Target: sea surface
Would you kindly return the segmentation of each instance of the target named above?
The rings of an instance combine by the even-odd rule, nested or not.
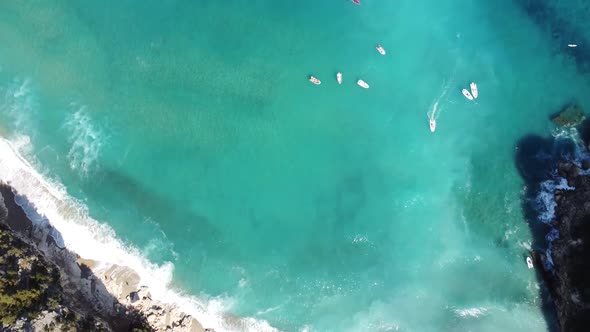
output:
[[[514,164],[516,142],[527,133],[548,136],[555,131],[548,117],[572,100],[590,108],[590,86],[588,78],[589,4],[583,1],[363,0],[359,7],[347,0],[221,0],[215,1],[163,0],[130,1],[7,0],[0,3],[0,179],[11,181],[59,230],[65,244],[84,257],[134,267],[157,296],[178,303],[207,326],[224,331],[545,331],[549,324],[542,312],[538,279],[523,260],[533,238],[520,208],[525,187]],[[470,102],[460,93],[473,81],[479,85],[479,98]],[[429,116],[437,119],[436,133],[429,132]],[[323,81],[319,87],[308,82],[310,74]],[[355,84],[359,78],[371,85],[366,91]],[[388,53],[382,57],[374,47],[381,43]],[[336,84],[335,73],[343,72],[343,85]]]

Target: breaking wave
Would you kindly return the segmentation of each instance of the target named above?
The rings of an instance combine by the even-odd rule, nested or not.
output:
[[[82,257],[102,262],[102,267],[114,264],[126,266],[136,271],[141,279],[141,284],[148,286],[154,298],[166,303],[177,304],[180,309],[196,318],[203,326],[213,328],[217,331],[277,331],[265,321],[252,318],[237,318],[227,312],[234,300],[230,298],[210,298],[205,300],[184,294],[170,287],[174,267],[172,263],[158,265],[151,262],[136,248],[126,244],[118,239],[112,228],[95,220],[89,215],[87,207],[68,194],[66,188],[60,183],[43,177],[19,152],[12,142],[0,136],[0,180],[8,183],[27,199],[17,201],[35,223],[50,223],[56,230],[53,235],[59,246],[65,246]],[[30,141],[20,137],[21,146]],[[26,201],[31,202],[27,206]]]
[[[65,123],[65,127],[69,134],[69,141],[71,145],[67,156],[71,170],[78,171],[81,176],[87,176],[96,163],[99,153],[104,141],[104,135],[101,129],[97,127],[93,124],[92,120],[85,107],[81,107],[77,110],[69,115]]]
[[[462,318],[473,317],[479,317],[485,314],[488,310],[488,309],[482,307],[480,308],[475,307],[477,308],[456,309],[454,311],[455,315]]]
[[[27,79],[14,79],[11,83],[4,87],[0,87],[0,91],[4,92],[4,96],[0,105],[0,109],[6,116],[8,121],[12,123],[14,128],[16,128],[25,132],[34,132],[33,124],[36,117],[36,111],[35,102],[31,93],[31,82]]]
[[[563,191],[576,189],[570,186],[565,178],[559,176],[555,169],[549,176],[549,178],[541,183],[539,192],[536,197],[535,202],[539,221],[544,223],[550,226],[550,230],[545,236],[548,246],[546,252],[546,258],[544,268],[549,271],[553,268],[552,251],[553,241],[559,238],[559,232],[551,223],[555,217],[555,210],[557,206],[555,199],[555,191],[559,190]],[[578,166],[581,174],[589,174],[590,170],[586,171],[581,170],[581,160],[589,158],[584,149],[582,141],[578,132],[575,128],[568,128],[566,129],[556,129],[551,133],[557,143],[561,140],[570,140],[574,142],[574,148],[573,152],[559,156],[559,159],[564,159],[569,161]],[[536,156],[539,158],[553,158],[553,156]]]

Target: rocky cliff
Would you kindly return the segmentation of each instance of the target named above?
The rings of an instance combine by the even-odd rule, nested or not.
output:
[[[196,319],[184,313],[174,305],[160,302],[152,299],[148,288],[140,285],[140,278],[135,271],[123,266],[111,265],[100,270],[95,268],[98,262],[83,259],[59,244],[55,237],[57,231],[47,224],[41,225],[32,223],[17,203],[13,189],[5,184],[0,184],[0,331],[165,331],[198,332],[205,331]],[[27,198],[19,197],[20,201]]]
[[[524,136],[516,145],[515,163],[525,183],[522,205],[524,216],[528,222],[533,236],[532,256],[540,276],[544,281],[540,290],[541,296],[544,300],[543,308],[550,331],[590,331],[590,139],[590,120],[586,120],[580,105],[568,104],[557,114],[551,117],[556,126],[552,137]]]
[[[562,332],[575,331],[588,331],[590,327],[590,175],[586,174],[576,165],[572,162],[561,162],[558,166],[559,175],[567,179],[568,187],[573,188],[568,190],[556,190],[554,194],[556,203],[555,216],[553,224],[559,233],[559,237],[553,241],[551,255],[553,262],[553,269],[551,286],[553,298]],[[590,165],[586,160],[582,168],[587,169]]]

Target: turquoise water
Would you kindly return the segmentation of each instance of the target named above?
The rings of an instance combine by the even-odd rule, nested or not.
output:
[[[360,7],[346,1],[142,1],[112,1],[108,4],[53,0],[20,2],[10,1],[0,3],[0,117],[3,133],[52,185],[67,187],[68,196],[82,212],[65,214],[69,226],[86,225],[88,216],[113,230],[100,235],[119,238],[129,251],[142,255],[162,269],[173,267],[173,279],[160,282],[197,299],[210,316],[221,311],[262,321],[284,331],[545,331],[536,277],[522,259],[532,239],[519,207],[524,188],[513,161],[516,140],[528,133],[547,135],[553,130],[547,117],[573,98],[590,106],[590,85],[575,63],[569,40],[557,41],[512,1],[363,1]],[[102,259],[101,248],[90,248],[63,230],[66,242]],[[479,99],[471,103],[460,94],[473,80],[479,84]],[[437,127],[435,134],[428,131],[428,115],[436,107]],[[246,329],[226,322],[210,320],[219,330]],[[323,80],[319,87],[307,82],[308,74]],[[367,91],[354,84],[360,78],[372,86]],[[389,53],[381,57],[374,48],[381,43]],[[552,8],[570,8],[564,1],[551,4]],[[341,70],[345,81],[339,86],[334,79]]]

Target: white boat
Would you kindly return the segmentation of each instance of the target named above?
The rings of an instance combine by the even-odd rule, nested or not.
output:
[[[430,127],[430,131],[433,132],[435,132],[436,126],[436,120],[434,119],[430,119],[429,123]]]
[[[320,85],[321,83],[321,81],[313,76],[310,76],[309,81],[316,85]]]
[[[532,257],[527,257],[526,260],[528,268],[531,269],[534,267],[533,262],[531,258]]]
[[[382,46],[380,45],[379,44],[376,48],[381,55],[385,55],[386,53],[386,52]]]
[[[360,86],[366,89],[370,88],[369,87],[369,85],[365,82],[363,80],[359,80],[358,79],[357,84]]]
[[[474,99],[477,99],[478,97],[478,91],[477,86],[473,81],[470,85],[471,93]]]
[[[571,48],[573,48],[577,47],[577,44],[568,44],[567,46]]]
[[[473,100],[473,98],[469,91],[467,89],[463,89],[462,92],[465,97],[470,100]]]
[[[338,72],[336,76],[338,84],[342,84],[342,73]]]

